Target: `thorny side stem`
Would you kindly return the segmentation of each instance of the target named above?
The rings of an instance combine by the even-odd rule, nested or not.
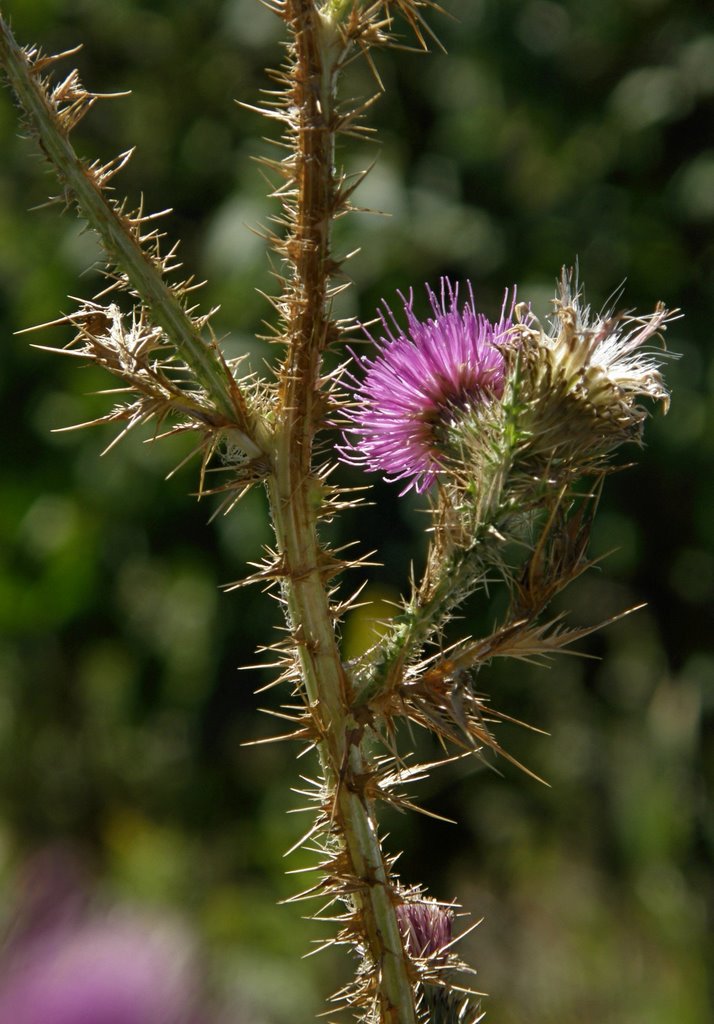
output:
[[[321,401],[319,390],[321,355],[335,327],[329,317],[330,231],[336,200],[334,146],[336,125],[335,84],[341,49],[340,35],[329,18],[321,17],[313,0],[285,0],[285,16],[293,35],[293,62],[291,73],[296,199],[288,253],[292,264],[292,280],[288,280],[283,304],[288,352],[281,372],[280,421],[276,430],[275,471],[268,487],[278,545],[285,569],[285,596],[315,730],[318,734],[321,760],[332,803],[331,813],[343,836],[354,888],[352,898],[377,979],[381,1021],[391,1024],[416,1024],[414,989],[396,917],[388,868],[379,842],[374,804],[365,791],[369,773],[360,743],[363,732],[350,713],[350,684],[342,664],[324,580],[324,554],[319,546],[314,495],[317,482],[311,472],[313,438]]]
[[[394,622],[391,633],[382,643],[378,660],[356,694],[355,705],[360,706],[379,698],[380,694],[387,693],[402,680],[405,669],[418,655],[435,630],[448,619],[454,607],[462,602],[466,593],[472,590],[483,569],[484,561],[483,547],[480,543],[466,551],[460,551],[450,560],[442,565],[438,577],[428,591],[424,581],[414,595],[408,607]]]
[[[505,477],[512,453],[508,453],[492,483],[491,498],[485,505],[468,547],[457,547],[449,553],[442,550],[439,543],[432,541],[428,552],[427,563],[422,579],[414,588],[411,599],[404,612],[393,620],[390,632],[381,642],[378,657],[360,681],[354,701],[356,707],[379,699],[380,695],[389,693],[403,678],[405,670],[420,654],[424,646],[439,628],[448,621],[453,611],[469,594],[474,592],[483,576],[489,550],[500,543],[508,532],[508,521],[512,508],[511,498],[504,490]]]
[[[483,582],[486,567],[495,564],[499,559],[488,559],[511,533],[514,522],[514,510],[519,508],[519,519],[529,506],[529,501],[517,498],[508,488],[507,483],[518,461],[520,434],[516,420],[517,395],[513,394],[502,405],[507,414],[504,424],[504,437],[500,442],[489,484],[482,480],[482,496],[475,506],[475,522],[469,533],[469,544],[465,547],[458,545],[450,551],[444,551],[441,541],[432,540],[423,577],[413,589],[411,600],[403,613],[395,618],[390,631],[380,644],[378,655],[367,673],[362,674],[354,700],[355,707],[378,700],[382,694],[387,694],[402,681],[405,671],[419,656],[424,646],[448,620],[456,607]]]
[[[0,58],[14,91],[43,151],[59,173],[67,194],[75,199],[81,214],[99,235],[111,264],[122,271],[150,314],[151,319],[161,326],[178,353],[190,367],[226,421],[226,427],[234,426],[241,432],[240,443],[249,456],[261,455],[261,448],[251,438],[255,431],[251,416],[241,391],[221,358],[215,343],[205,340],[176,293],[164,279],[156,265],[142,248],[131,229],[129,219],[108,201],[91,172],[77,155],[68,137],[68,132],[61,129],[36,73],[32,71],[27,55],[17,44],[6,22],[0,13]]]

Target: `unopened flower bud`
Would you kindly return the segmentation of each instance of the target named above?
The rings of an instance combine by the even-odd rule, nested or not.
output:
[[[407,950],[412,956],[419,957],[437,956],[442,953],[452,940],[453,910],[432,900],[400,904],[397,908],[397,917]]]

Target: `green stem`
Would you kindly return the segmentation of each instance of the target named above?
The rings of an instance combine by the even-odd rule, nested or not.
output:
[[[458,552],[458,557],[443,565],[440,575],[427,599],[421,600],[417,591],[406,610],[393,621],[390,631],[382,642],[378,658],[372,665],[369,673],[356,691],[354,704],[355,709],[376,700],[381,694],[387,693],[402,680],[405,668],[417,658],[428,640],[447,619],[453,610],[473,588],[483,569],[482,552],[472,550],[468,552]]]
[[[345,894],[351,898],[373,969],[381,1022],[385,1024],[416,1024],[416,1014],[411,973],[396,917],[393,885],[379,839],[373,800],[366,793],[371,768],[361,743],[363,731],[351,715],[351,685],[343,667],[324,579],[325,555],[319,544],[314,496],[316,482],[312,472],[312,447],[320,402],[319,385],[322,351],[334,328],[327,313],[330,266],[330,232],[337,189],[333,164],[335,129],[335,77],[341,53],[339,33],[316,11],[314,0],[286,0],[286,19],[293,30],[294,64],[291,81],[292,139],[295,146],[296,205],[290,214],[293,226],[289,245],[293,268],[283,304],[289,347],[281,373],[280,420],[276,429],[274,471],[268,487],[278,547],[283,565],[289,622],[297,650],[327,786],[332,796],[332,820],[342,834],[351,879]]]
[[[477,589],[488,567],[493,567],[497,559],[488,559],[494,552],[494,546],[501,546],[504,535],[508,535],[509,500],[502,497],[492,514],[474,530],[473,540],[467,548],[457,548],[446,558],[440,551],[438,543],[432,542],[423,579],[414,589],[411,600],[405,611],[394,619],[388,632],[381,642],[377,657],[373,659],[367,671],[360,672],[353,707],[359,708],[390,692],[403,679],[405,669],[419,657],[425,645],[450,618],[455,608]]]

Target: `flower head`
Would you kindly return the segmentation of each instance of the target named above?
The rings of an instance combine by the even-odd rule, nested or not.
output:
[[[346,431],[346,443],[339,451],[344,461],[386,474],[386,480],[408,480],[402,494],[414,487],[419,493],[427,489],[444,467],[449,429],[469,412],[500,398],[504,392],[505,362],[499,347],[513,324],[505,303],[500,320],[494,325],[475,309],[472,288],[468,285],[469,300],[459,308],[458,288],[443,278],[439,297],[427,287],[434,316],[420,322],[413,311],[413,296],[401,297],[408,326],[402,331],[387,303],[380,317],[383,333],[377,340],[367,332],[379,351],[375,358],[356,357],[366,373],[361,381],[354,380],[351,386],[357,403],[347,414],[351,422]]]
[[[423,900],[419,902],[409,902],[401,904],[396,908],[398,922],[408,950],[415,957],[439,956],[452,941],[454,912],[450,907],[446,907],[432,900]]]
[[[648,411],[638,400],[644,398],[661,402],[666,412],[670,397],[661,372],[663,353],[649,346],[666,328],[667,323],[678,315],[659,305],[651,315],[642,316],[608,311],[597,316],[583,303],[574,272],[563,271],[553,317],[545,329],[532,319],[514,328],[514,342],[520,354],[519,398],[523,412],[521,418],[530,453],[553,465],[555,459],[583,470],[589,465],[599,466],[622,443],[639,440]]]

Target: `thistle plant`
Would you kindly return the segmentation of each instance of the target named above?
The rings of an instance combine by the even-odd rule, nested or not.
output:
[[[199,495],[219,494],[223,513],[240,515],[239,500],[254,485],[266,489],[276,542],[248,581],[270,587],[284,611],[286,632],[280,639],[255,638],[278,657],[278,684],[292,694],[287,735],[316,753],[316,774],[308,793],[315,817],[301,842],[314,853],[319,880],[305,893],[335,925],[331,943],[353,948],[358,964],[354,981],[333,1000],[368,1021],[409,1024],[419,1020],[476,1022],[484,1012],[459,955],[452,904],[441,904],[416,883],[400,880],[380,834],[380,807],[413,808],[410,783],[453,756],[495,756],[514,761],[497,736],[500,714],[481,691],[493,658],[546,660],[597,627],[570,628],[549,609],[554,598],[591,565],[587,544],[601,489],[623,445],[640,443],[650,401],[668,407],[659,340],[673,314],[660,305],[646,317],[613,308],[596,315],[587,307],[575,272],[562,271],[551,317],[541,322],[515,288],[508,288],[499,320],[492,324],[478,308],[477,284],[443,279],[427,288],[432,314],[418,318],[409,281],[395,313],[391,296],[368,326],[336,319],[332,302],[343,286],[343,257],[332,249],[332,226],[352,208],[359,180],[340,171],[338,141],[363,131],[369,103],[352,103],[340,93],[343,69],[355,58],[367,60],[380,90],[375,50],[398,43],[408,31],[424,49],[433,37],[426,18],[439,10],[432,0],[269,0],[268,5],[284,23],[287,40],[285,63],[270,75],[276,89],[259,109],[282,132],[278,156],[261,159],[281,210],[265,236],[277,259],[282,292],[272,300],[271,338],[276,352],[271,378],[252,377],[224,354],[213,330],[215,310],[200,311],[193,277],[181,278],[153,214],[117,199],[113,183],[132,151],[103,164],[78,157],[71,134],[100,96],[85,89],[75,70],[63,77],[57,69],[71,54],[50,55],[17,45],[4,18],[0,22],[0,56],[27,129],[57,173],[59,191],[52,201],[75,210],[97,232],[104,252],[106,287],[60,320],[73,334],[57,351],[102,367],[119,382],[116,403],[97,422],[118,424],[120,436],[138,425],[153,424],[157,434],[190,433],[199,459]],[[343,598],[342,575],[365,564],[329,547],[320,526],[364,498],[340,484],[341,461],[423,495],[430,517],[427,562],[377,642],[362,656],[347,662],[341,650],[341,624],[356,600]],[[447,637],[446,627],[469,597],[489,605],[497,591],[505,595],[500,618],[486,636]],[[414,764],[403,743],[410,723],[432,733],[439,745],[433,764]],[[350,355],[366,334],[368,354]],[[338,370],[328,370],[327,353],[338,353]]]

